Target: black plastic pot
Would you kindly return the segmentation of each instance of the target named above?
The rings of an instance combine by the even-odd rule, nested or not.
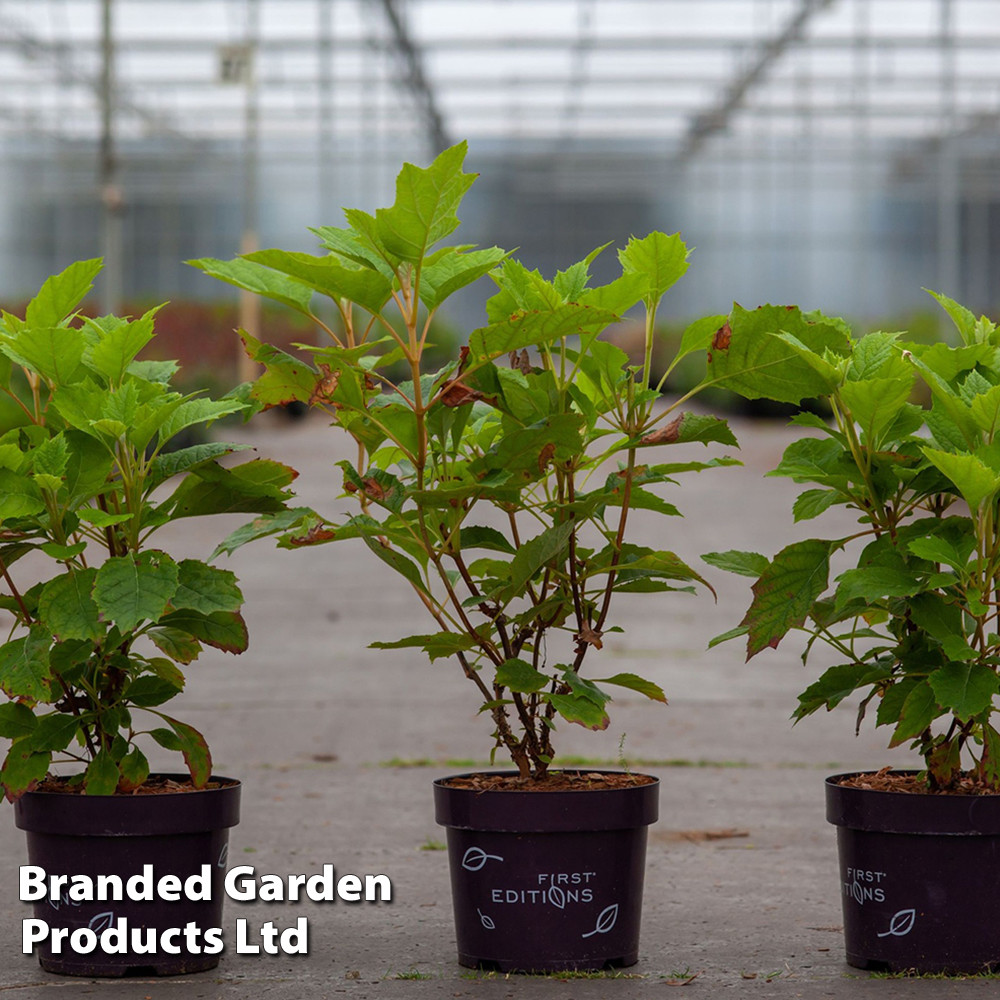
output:
[[[836,775],[826,780],[827,819],[837,826],[847,963],[859,968],[894,971],[945,972],[976,972],[1000,966],[1000,795],[971,796],[892,793],[845,787],[838,782],[849,775]]]
[[[59,901],[34,901],[34,916],[54,927],[104,929],[126,917],[128,927],[156,929],[183,928],[192,920],[200,930],[221,926],[229,832],[239,821],[241,785],[230,778],[215,777],[221,787],[199,791],[133,796],[91,796],[29,791],[14,803],[16,825],[26,831],[29,863],[43,867],[48,875],[119,875],[124,880],[143,873],[143,866],[151,864],[156,881],[164,875],[190,876],[200,874],[202,865],[212,865],[212,899],[205,901],[165,900],[133,901],[125,894],[123,901],[72,902],[65,890]],[[219,964],[220,956],[194,952],[182,934],[170,943],[181,948],[180,954],[170,954],[158,947],[154,954],[107,954],[99,947],[87,954],[75,954],[64,941],[61,953],[53,953],[47,940],[37,946],[40,964],[48,972],[77,976],[175,975],[212,969]],[[169,774],[164,777],[183,782],[189,775]]]
[[[619,789],[584,791],[478,791],[448,786],[445,778],[434,782],[436,819],[447,831],[459,963],[466,966],[504,971],[545,972],[630,966],[637,961],[647,834],[647,827],[657,820],[659,781]]]

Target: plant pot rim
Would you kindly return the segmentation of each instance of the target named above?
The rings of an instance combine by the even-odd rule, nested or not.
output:
[[[203,832],[237,826],[240,817],[241,781],[214,773],[209,780],[227,782],[219,787],[144,795],[122,795],[92,796],[41,791],[26,792],[14,802],[15,823],[18,828],[35,833],[69,836],[116,837],[157,836]],[[188,773],[154,772],[149,776],[180,780],[190,779]]]
[[[643,784],[610,789],[568,789],[548,791],[480,790],[447,786],[447,781],[484,773],[499,776],[517,776],[517,771],[468,772],[446,776],[433,781],[436,821],[439,825],[463,829],[521,833],[555,833],[627,829],[654,824],[658,817],[659,779],[653,775],[640,774],[652,780]],[[574,774],[620,774],[625,772],[606,769],[582,768],[559,769]]]
[[[980,836],[1000,836],[1000,794],[962,795],[907,793],[849,787],[840,784],[840,780],[869,772],[854,771],[829,776],[825,780],[827,820],[834,825],[863,831],[917,835]],[[916,769],[894,769],[893,774],[912,775],[921,773]]]

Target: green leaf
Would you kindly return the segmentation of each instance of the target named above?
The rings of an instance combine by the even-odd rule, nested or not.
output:
[[[151,463],[151,479],[156,486],[174,476],[192,469],[207,462],[231,453],[253,448],[248,444],[233,444],[221,442],[209,442],[204,444],[196,445],[170,452],[158,454]]]
[[[994,696],[1000,691],[1000,679],[994,670],[980,663],[959,663],[949,662],[929,676],[928,681],[940,706],[952,711],[960,721],[966,721],[992,706]]]
[[[299,281],[277,273],[270,268],[243,258],[226,261],[209,258],[203,258],[186,262],[207,274],[237,287],[260,295],[283,304],[307,316],[311,316],[310,304],[313,294],[313,289]]]
[[[145,756],[137,747],[133,747],[131,751],[122,758],[119,764],[121,780],[124,790],[130,790],[141,786],[147,779],[149,775],[149,765]]]
[[[947,540],[938,536],[931,536],[914,539],[908,543],[908,550],[919,558],[948,565],[959,571],[965,570],[969,555],[975,543],[971,531],[968,538],[968,552],[961,552]]]
[[[511,563],[511,582],[508,591],[513,595],[519,595],[537,572],[548,563],[559,558],[568,544],[576,522],[568,521],[549,528],[522,544]]]
[[[357,304],[374,314],[379,313],[391,295],[392,285],[389,279],[380,273],[367,267],[347,266],[334,256],[320,257],[274,249],[267,249],[244,255],[243,259],[262,265],[282,273],[335,300],[348,300]]]
[[[48,654],[51,638],[47,628],[37,623],[32,625],[27,635],[7,642],[0,647],[0,687],[10,698],[26,698],[38,702],[45,701],[49,696],[49,686],[51,678]]]
[[[908,378],[874,378],[863,380],[847,381],[840,387],[839,394],[853,418],[862,428],[870,442],[880,440],[883,433],[893,422],[902,410],[912,391],[915,377],[912,373]]]
[[[502,552],[508,554],[514,554],[516,550],[507,538],[498,530],[487,526],[463,525],[460,534],[460,541],[462,549],[478,548]]]
[[[159,308],[148,310],[139,320],[132,322],[114,317],[106,317],[102,320],[86,320],[87,326],[98,337],[85,351],[82,359],[88,367],[104,375],[112,387],[120,386],[136,356],[154,335],[154,318]]]
[[[126,691],[124,696],[127,701],[140,707],[151,707],[159,705],[171,699],[180,693],[182,689],[169,680],[158,676],[145,674],[134,679]]]
[[[1000,477],[977,457],[969,454],[953,454],[924,446],[923,453],[942,473],[950,479],[972,510],[976,510],[981,503],[993,497],[1000,488]]]
[[[943,712],[938,705],[935,693],[927,681],[920,681],[910,692],[905,699],[900,716],[889,745],[892,748],[918,736]]]
[[[682,336],[679,349],[673,363],[694,352],[707,351],[716,335],[727,321],[728,317],[724,314],[704,317],[690,324],[685,330]]]
[[[648,295],[649,279],[644,273],[626,273],[606,285],[584,290],[576,297],[568,297],[569,301],[578,301],[583,304],[608,311],[618,316],[622,316],[640,301]]]
[[[28,707],[20,702],[10,701],[0,705],[0,738],[15,740],[30,735],[37,725],[36,717]]]
[[[74,382],[84,372],[81,363],[85,347],[85,338],[79,330],[68,328],[29,328],[14,338],[0,338],[0,350],[17,363],[34,371],[59,388]]]
[[[712,552],[704,554],[701,558],[710,565],[722,570],[756,579],[762,575],[768,568],[769,562],[765,556],[753,552],[734,550],[729,550],[724,552]]]
[[[922,593],[914,596],[908,603],[911,620],[922,629],[941,644],[948,659],[961,661],[975,659],[978,655],[969,645],[963,627],[961,609],[955,604],[946,602],[940,594]]]
[[[603,708],[588,698],[573,694],[566,695],[550,694],[544,696],[556,709],[559,714],[569,722],[578,724],[588,729],[599,731],[607,729],[610,720]]]
[[[470,364],[479,366],[511,352],[528,347],[541,347],[561,338],[574,335],[584,331],[600,329],[618,321],[618,317],[609,311],[575,303],[568,303],[551,309],[516,313],[503,320],[473,331],[469,336]]]
[[[976,320],[974,315],[970,310],[944,295],[940,294],[929,289],[924,289],[938,301],[952,319],[966,345],[971,345],[975,343]]]
[[[79,718],[67,712],[56,712],[38,718],[37,723],[30,736],[30,742],[25,746],[36,752],[55,751],[61,751],[65,750],[81,728],[81,723]]]
[[[59,641],[74,639],[98,641],[104,636],[106,629],[100,621],[99,609],[92,596],[97,570],[91,567],[85,570],[76,570],[50,580],[43,589],[39,599],[38,614]]]
[[[162,617],[168,604],[176,592],[178,583],[178,566],[170,557],[161,552],[147,551],[137,556],[131,552],[125,556],[108,558],[97,572],[93,593],[93,597],[104,616],[112,621],[124,632],[129,632],[145,620],[156,622]]]
[[[432,662],[438,659],[449,657],[457,653],[475,648],[478,644],[471,636],[453,632],[440,632],[433,634],[409,636],[400,640],[385,642],[373,642],[369,644],[369,648],[385,649],[417,648],[423,649]]]
[[[836,594],[836,606],[839,610],[855,599],[861,599],[867,602],[872,602],[888,597],[908,597],[917,593],[923,585],[918,575],[904,569],[886,566],[872,565],[846,571],[837,578],[839,584]]]
[[[507,660],[496,668],[495,683],[503,686],[514,692],[529,694],[540,691],[550,683],[552,678],[538,671],[530,664],[520,658],[514,658]]]
[[[593,683],[604,683],[617,685],[637,692],[644,695],[649,699],[667,704],[667,699],[662,689],[654,683],[632,673],[619,673],[607,678],[595,678]]]
[[[396,197],[393,207],[376,211],[377,236],[388,251],[403,260],[416,264],[421,263],[427,250],[457,228],[459,221],[455,213],[464,195],[478,175],[464,173],[461,168],[467,152],[467,143],[463,142],[441,152],[428,168],[421,168],[409,163],[405,163],[396,180]]]
[[[1000,425],[1000,386],[995,386],[985,392],[976,396],[971,400],[970,407],[971,414],[979,427],[986,433],[988,440],[992,441]]]
[[[618,252],[619,260],[625,273],[637,273],[647,277],[649,284],[647,299],[650,304],[657,302],[662,296],[688,269],[688,257],[690,252],[678,233],[669,236],[661,232],[653,232],[642,239],[630,238],[625,248]]]
[[[129,512],[116,514],[97,508],[82,508],[76,512],[81,521],[102,528],[123,523],[131,519],[133,515]]]
[[[115,793],[121,776],[118,765],[111,753],[106,750],[101,750],[90,763],[86,770],[84,782],[85,793],[89,796],[109,796]]]
[[[32,301],[28,304],[25,316],[27,325],[32,328],[58,327],[77,307],[91,288],[94,279],[103,267],[103,260],[96,258],[73,263],[58,274],[48,278]]]
[[[422,593],[427,594],[429,593],[417,565],[410,559],[396,549],[385,545],[378,539],[364,535],[363,539],[370,550],[384,562],[405,578],[414,587]]]
[[[847,373],[847,381],[880,378],[905,378],[911,374],[910,366],[901,358],[901,348],[898,343],[899,333],[876,331],[859,338],[854,344],[851,360]]]
[[[151,641],[165,654],[180,663],[187,664],[197,659],[202,649],[200,643],[189,634],[178,629],[170,628],[160,628],[148,632],[147,634]]]
[[[188,427],[199,424],[209,424],[223,416],[242,411],[245,404],[235,399],[212,400],[205,398],[195,398],[182,403],[159,428],[159,439],[161,443],[166,442]]]
[[[840,494],[835,490],[814,489],[803,492],[795,501],[793,506],[794,522],[815,518],[837,502],[840,498]]]
[[[238,611],[244,600],[234,573],[211,566],[197,560],[187,559],[178,563],[178,582],[177,589],[170,602],[175,609],[191,609],[209,615],[217,611]]]
[[[7,799],[12,802],[26,792],[31,790],[46,777],[51,761],[51,753],[37,753],[25,750],[21,744],[14,744],[10,749],[0,771],[0,782],[3,786]]]
[[[713,637],[708,644],[709,649],[735,638],[748,634],[749,630],[749,626],[739,626]]]
[[[813,713],[824,706],[829,712],[856,690],[886,676],[887,671],[869,664],[848,663],[828,668],[817,681],[808,687],[799,697],[799,704],[792,716],[797,721]]]
[[[176,752],[181,752],[182,748],[182,744],[174,732],[170,729],[160,728],[149,730],[149,734],[159,745],[168,750]]]
[[[781,332],[791,334],[807,349],[820,355],[826,350],[847,353],[850,349],[850,341],[844,332],[830,322],[809,322],[797,308],[763,306],[751,312],[736,305],[727,323],[718,331],[709,347],[707,378],[715,384],[751,399],[763,397],[783,402],[798,403],[803,399],[829,392],[829,380],[819,373],[788,344],[771,334]]]
[[[245,651],[248,645],[248,635],[245,622],[239,613],[218,611],[207,615],[193,610],[178,610],[164,616],[159,620],[161,631],[149,634],[158,647],[181,662],[190,661],[171,652],[171,647],[178,649],[177,643],[172,642],[174,631],[179,631],[223,651],[237,654]],[[180,652],[187,656],[191,647],[181,645]]]
[[[7,469],[0,468],[0,521],[34,515],[44,511],[45,506],[40,489],[31,479],[16,474]]]
[[[462,253],[457,251],[445,254],[431,264],[425,264],[421,271],[419,293],[421,300],[428,309],[436,308],[456,291],[472,283],[490,271],[506,258],[507,252],[497,247]]]
[[[834,543],[820,540],[806,540],[789,545],[778,553],[753,587],[754,599],[741,624],[748,626],[747,660],[768,647],[775,648],[790,629],[803,624],[814,602],[825,590],[828,582],[830,553]]]
[[[158,712],[173,730],[190,773],[192,782],[195,788],[203,788],[211,777],[212,759],[206,740],[200,732],[188,725]]]

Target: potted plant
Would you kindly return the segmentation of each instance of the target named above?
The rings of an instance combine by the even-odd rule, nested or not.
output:
[[[191,876],[211,864],[214,878],[209,900],[87,901],[68,883],[35,902],[35,917],[76,935],[57,950],[49,933],[38,949],[45,970],[76,975],[121,975],[138,968],[168,975],[216,966],[222,943],[180,936],[177,954],[147,941],[148,933],[193,922],[200,931],[219,924],[228,829],[239,821],[240,782],[213,775],[210,751],[202,734],[164,709],[186,684],[182,668],[196,659],[205,644],[237,654],[248,646],[235,575],[196,559],[176,559],[150,543],[159,528],[184,518],[233,511],[280,512],[294,472],[272,461],[252,461],[226,469],[216,461],[241,446],[213,442],[167,451],[177,434],[246,408],[239,398],[210,399],[171,390],[175,363],[134,360],[153,336],[155,309],[136,319],[80,317],[76,311],[102,264],[95,260],[76,263],[47,281],[21,318],[4,313],[0,330],[0,391],[22,411],[25,424],[0,435],[0,605],[14,620],[0,651],[0,687],[9,699],[0,705],[0,736],[12,742],[0,769],[0,783],[27,835],[29,861],[51,875],[136,876],[150,863],[156,875]],[[152,775],[142,747],[146,738],[183,756],[187,773]],[[108,954],[93,938],[106,930],[124,934],[125,950]],[[73,764],[76,773],[52,772],[62,762]]]
[[[315,407],[356,442],[357,459],[338,463],[357,513],[340,521],[315,512],[268,514],[239,530],[220,549],[229,552],[252,539],[276,534],[288,549],[355,539],[406,579],[433,622],[432,631],[373,646],[417,650],[433,660],[451,658],[492,729],[493,753],[509,754],[516,771],[451,777],[435,782],[436,817],[448,830],[460,962],[509,970],[589,969],[636,962],[646,831],[657,815],[657,780],[643,775],[552,770],[554,732],[565,722],[603,731],[612,688],[625,688],[665,703],[663,690],[637,675],[589,668],[614,625],[610,613],[614,596],[689,591],[703,578],[674,554],[628,540],[629,514],[639,508],[672,517],[680,512],[654,490],[683,473],[736,463],[729,458],[651,464],[651,450],[691,442],[737,444],[723,419],[679,410],[701,387],[664,406],[658,388],[679,359],[709,343],[722,318],[700,321],[686,331],[677,357],[657,384],[649,372],[654,324],[660,297],[686,272],[688,251],[680,237],[655,232],[620,249],[621,274],[608,284],[590,287],[590,266],[603,247],[548,280],[495,247],[439,246],[460,224],[455,211],[475,176],[464,172],[465,143],[445,151],[426,169],[406,163],[398,177],[395,204],[373,214],[347,209],[347,228],[318,228],[324,256],[264,249],[227,262],[209,259],[191,262],[212,276],[292,306],[326,329],[327,346],[306,346],[312,365],[240,333],[251,358],[264,366],[248,395],[262,408],[299,400]],[[449,295],[488,274],[499,288],[486,305],[487,321],[443,368],[427,372],[423,363],[432,321]],[[637,367],[601,334],[637,304],[645,313],[645,363]],[[332,298],[339,322],[325,326],[311,307],[314,292]],[[383,371],[402,360],[410,377],[395,385]]]
[[[909,744],[923,759],[923,769],[833,776],[826,781],[827,817],[838,829],[847,959],[855,967],[975,972],[1000,962],[1000,887],[994,858],[1000,847],[1000,733],[993,721],[1000,684],[1000,516],[1000,334],[994,324],[942,296],[936,296],[958,327],[960,346],[907,344],[898,333],[877,332],[856,339],[841,321],[770,307],[750,313],[737,308],[721,330],[708,364],[709,377],[746,394],[772,395],[789,402],[820,395],[829,403],[833,424],[803,413],[792,421],[811,432],[789,446],[773,474],[810,486],[794,503],[795,521],[810,519],[836,505],[858,513],[858,528],[847,536],[794,541],[771,559],[752,552],[731,551],[704,556],[714,566],[755,578],[752,603],[740,626],[711,643],[746,635],[748,660],[795,630],[807,636],[803,658],[821,648],[833,661],[800,696],[795,721],[860,693],[857,724],[873,713],[876,726],[890,727],[889,747]],[[753,354],[763,377],[730,374],[729,365]],[[851,566],[830,580],[831,555],[851,552]],[[926,384],[930,407],[910,402],[917,378]],[[774,378],[790,364],[799,367],[800,379]]]

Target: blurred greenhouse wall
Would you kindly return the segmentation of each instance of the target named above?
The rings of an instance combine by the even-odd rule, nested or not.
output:
[[[195,256],[229,257],[249,245],[315,250],[308,225],[337,224],[341,204],[374,208],[392,200],[392,179],[404,158],[426,163],[444,144],[469,139],[469,168],[483,173],[464,207],[463,241],[518,247],[519,258],[550,273],[604,242],[655,229],[680,230],[695,249],[690,274],[667,300],[676,317],[766,301],[793,302],[862,318],[894,317],[925,308],[921,286],[937,288],[981,311],[1000,306],[1000,4],[992,0],[0,0],[0,299],[16,303],[71,259],[103,254],[109,259],[101,303],[218,297],[220,288],[181,262]],[[464,324],[479,322],[486,285],[460,297],[451,319]],[[594,269],[614,270],[611,252]]]

